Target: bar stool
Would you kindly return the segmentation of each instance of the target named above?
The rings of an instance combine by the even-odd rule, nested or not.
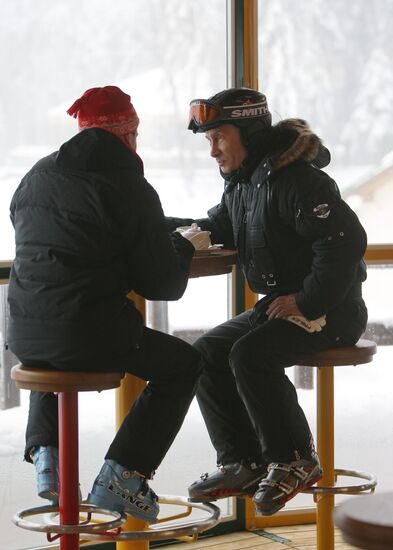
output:
[[[373,491],[377,483],[375,477],[370,473],[353,470],[334,469],[334,367],[364,364],[371,362],[377,349],[374,342],[367,340],[359,340],[357,344],[353,346],[330,349],[317,353],[304,359],[297,364],[308,367],[317,367],[317,449],[323,470],[323,476],[316,486],[303,491],[313,494],[317,504],[317,550],[334,550],[334,525],[333,521],[334,499],[334,494],[357,494],[367,491]],[[339,475],[359,478],[365,480],[363,484],[348,486],[335,486],[336,479]]]
[[[95,506],[79,502],[78,443],[78,391],[99,391],[119,387],[123,374],[118,372],[113,373],[91,372],[67,372],[47,369],[31,368],[22,364],[12,367],[11,376],[18,388],[36,391],[58,393],[59,421],[59,480],[60,484],[59,507],[48,505],[23,510],[16,513],[12,519],[17,526],[33,531],[45,532],[50,543],[60,537],[60,550],[76,550],[80,548],[80,539],[115,541],[135,541],[179,539],[193,542],[199,534],[215,526],[220,521],[220,508],[210,503],[192,503],[183,497],[168,495],[160,495],[157,500],[161,504],[182,506],[186,508],[185,512],[164,518],[160,518],[158,522],[141,531],[122,531],[120,527],[128,519],[124,513],[102,509]],[[189,516],[194,508],[208,513],[208,517],[173,525],[172,521]],[[60,516],[60,522],[43,523],[33,522],[26,518],[48,514],[55,516],[58,511]],[[108,521],[91,521],[92,514],[100,514],[115,518]],[[79,516],[81,511],[87,513],[87,519],[81,522]]]
[[[78,392],[87,391],[100,391],[119,387],[123,374],[119,372],[76,372],[26,367],[21,363],[13,367],[11,371],[11,377],[19,388],[33,391],[58,393],[59,453],[59,477],[60,489],[59,500],[60,524],[57,528],[53,527],[52,531],[46,530],[48,541],[60,537],[60,550],[72,550],[79,549],[79,532],[86,532],[86,525],[80,525],[79,516],[80,510],[84,509],[89,513],[91,507],[79,503],[79,464],[78,441]],[[19,526],[34,530],[33,525],[23,520],[27,516],[52,511],[52,506],[42,506],[37,508],[20,512],[15,518],[15,523]],[[126,520],[125,516],[116,512],[108,511],[101,511],[97,508],[97,513],[104,513],[116,517],[112,521],[92,526],[93,531],[111,529],[116,528]],[[58,534],[54,537],[50,537],[50,532]]]

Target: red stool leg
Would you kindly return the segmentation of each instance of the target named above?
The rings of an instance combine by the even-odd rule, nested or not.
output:
[[[79,471],[78,448],[78,392],[63,392],[58,395],[59,427],[59,471],[60,493],[59,505],[60,507],[60,525],[79,525]],[[60,550],[77,550],[80,548],[79,541],[79,534],[65,534],[60,537]]]

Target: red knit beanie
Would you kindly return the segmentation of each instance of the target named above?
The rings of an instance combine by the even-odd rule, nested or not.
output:
[[[78,125],[81,130],[88,128],[97,127],[102,128],[120,137],[136,132],[139,123],[139,119],[133,106],[129,95],[125,93],[119,88],[115,86],[103,86],[89,89],[78,99],[73,104],[66,112],[71,116],[78,119]]]

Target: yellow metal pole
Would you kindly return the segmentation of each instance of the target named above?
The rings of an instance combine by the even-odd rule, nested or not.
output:
[[[323,477],[318,483],[319,486],[334,486],[335,482],[334,465],[334,367],[318,367],[317,372],[317,448],[323,470]],[[334,494],[317,494],[317,550],[334,550],[334,525],[333,521],[334,499]]]
[[[258,5],[257,0],[244,0],[244,85],[252,88],[256,90],[258,89],[258,47],[257,43],[258,39]]]
[[[244,55],[244,86],[250,87],[256,90],[258,89],[258,49],[257,45],[258,37],[258,5],[257,0],[244,0],[244,37],[243,41]],[[258,294],[252,292],[247,283],[245,283],[244,293],[245,305],[246,310],[251,308],[255,305],[259,298]]]
[[[138,378],[128,374],[123,379],[120,387],[116,392],[116,428],[119,429],[120,425],[140,393],[145,388],[145,382]],[[116,544],[117,550],[149,550],[149,541],[121,541]],[[124,525],[123,529],[133,531],[138,530],[142,530],[146,527],[146,523],[136,519],[129,517],[127,521]],[[134,302],[136,306],[145,320],[145,300],[133,293],[130,297]]]

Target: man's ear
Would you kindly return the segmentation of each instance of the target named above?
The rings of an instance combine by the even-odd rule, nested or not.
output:
[[[132,148],[135,150],[137,149],[137,133],[135,132],[136,133],[131,133],[127,135],[127,140]]]

